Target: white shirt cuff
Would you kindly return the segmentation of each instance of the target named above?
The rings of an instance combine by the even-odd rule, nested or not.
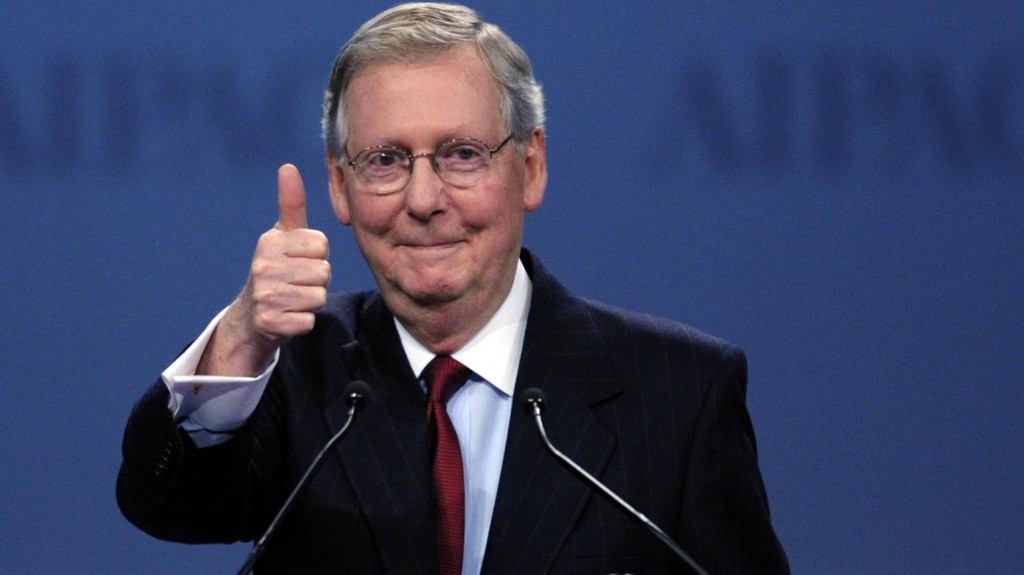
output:
[[[204,376],[195,375],[196,368],[215,329],[225,313],[226,309],[220,312],[200,335],[160,376],[170,392],[169,407],[175,419],[199,447],[207,447],[221,443],[231,438],[234,431],[241,427],[255,409],[279,359],[279,351],[275,353],[273,363],[258,377]]]

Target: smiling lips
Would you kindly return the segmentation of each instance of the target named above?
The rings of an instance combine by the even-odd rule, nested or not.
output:
[[[453,240],[447,241],[444,240],[440,241],[414,242],[402,242],[398,244],[401,247],[417,250],[440,250],[452,248],[463,242],[463,240]]]

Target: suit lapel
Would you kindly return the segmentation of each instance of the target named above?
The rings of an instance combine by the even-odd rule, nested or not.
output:
[[[437,574],[437,564],[431,499],[431,467],[427,452],[424,396],[417,383],[402,349],[391,315],[378,294],[371,299],[361,316],[356,342],[349,349],[354,378],[363,378],[371,388],[371,400],[355,421],[350,434],[337,448],[345,471],[377,542],[386,572],[394,574]],[[343,386],[338,386],[338,395],[329,402],[324,414],[334,432],[344,423],[348,409],[341,394]]]
[[[522,410],[522,395],[527,388],[536,387],[544,391],[548,400],[544,415],[545,428],[552,443],[590,473],[600,476],[615,449],[616,439],[595,416],[591,407],[620,393],[622,385],[615,376],[607,347],[584,305],[566,291],[526,253],[524,261],[532,272],[534,288],[523,353],[516,384],[516,402],[510,423],[503,466],[488,543],[483,573],[543,573],[548,571],[572,530],[593,491],[544,449],[533,419]]]

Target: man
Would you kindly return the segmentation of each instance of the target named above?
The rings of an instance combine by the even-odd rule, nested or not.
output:
[[[329,186],[335,216],[353,232],[380,291],[326,295],[331,274],[326,236],[306,228],[304,190],[297,170],[287,164],[278,171],[279,221],[258,241],[248,282],[239,296],[138,402],[126,429],[117,499],[126,517],[156,537],[187,542],[249,541],[259,537],[313,457],[345,421],[344,387],[356,378],[368,381],[374,396],[271,540],[256,570],[268,573],[685,573],[689,569],[645,528],[584,484],[544,450],[531,419],[518,410],[525,388],[538,387],[548,394],[547,433],[561,449],[662,527],[710,573],[788,573],[787,561],[771,527],[744,398],[746,369],[742,351],[688,327],[585,301],[567,292],[521,244],[525,213],[540,208],[547,181],[542,97],[525,54],[496,28],[461,6],[415,4],[389,9],[360,28],[337,58],[323,109]],[[436,474],[449,417],[454,428],[457,481]],[[442,363],[461,387],[439,409],[434,395]]]

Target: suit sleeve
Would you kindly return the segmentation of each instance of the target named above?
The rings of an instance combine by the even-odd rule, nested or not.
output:
[[[243,426],[233,439],[213,447],[199,449],[177,425],[168,407],[168,389],[159,379],[136,404],[127,424],[122,445],[123,461],[118,475],[116,493],[119,507],[126,518],[142,530],[161,539],[191,543],[228,542],[253,539],[253,520],[266,514],[256,504],[260,499],[253,491],[250,468],[253,437],[250,423]]]
[[[754,432],[745,403],[747,376],[745,355],[738,348],[727,346],[719,364],[712,374],[697,422],[684,489],[680,531],[680,538],[706,570],[712,573],[744,573],[789,574],[788,561],[771,525],[767,497],[758,466]]]

